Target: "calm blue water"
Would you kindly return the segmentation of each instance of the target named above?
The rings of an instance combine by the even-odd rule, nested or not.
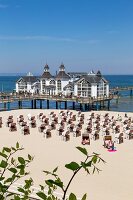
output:
[[[129,97],[129,91],[127,92],[122,92],[121,95],[121,100],[120,98],[118,105],[114,99],[111,103],[111,105],[110,110],[119,111],[129,112],[133,112],[133,98]],[[133,75],[106,75],[105,77],[110,83],[110,87],[121,86],[133,86]],[[4,92],[12,92],[15,87],[15,82],[21,77],[17,76],[0,76],[0,93],[3,89]],[[23,107],[30,107],[31,105],[31,103],[29,102],[23,102]],[[50,104],[50,108],[55,108],[55,102],[51,102]],[[11,109],[12,107],[12,109],[16,107],[17,103],[13,103]],[[67,104],[70,108],[72,107],[72,103],[71,102]],[[43,108],[46,108],[46,104],[47,103],[43,102]],[[62,103],[60,106],[60,108],[64,108],[64,104]],[[0,109],[2,109],[3,105],[0,105]],[[39,109],[39,103],[38,101],[37,106]]]

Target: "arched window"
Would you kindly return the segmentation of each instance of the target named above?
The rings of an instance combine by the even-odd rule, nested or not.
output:
[[[42,80],[42,85],[45,86],[46,85],[46,81],[44,80]]]
[[[42,80],[42,89],[44,93],[45,91],[46,81],[44,80]]]
[[[51,85],[55,85],[55,80],[50,80],[49,84]]]
[[[57,87],[58,91],[61,91],[61,80],[58,80],[57,83]]]

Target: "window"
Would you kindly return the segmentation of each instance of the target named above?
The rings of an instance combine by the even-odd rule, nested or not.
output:
[[[91,84],[85,80],[84,79],[78,83],[78,96],[90,97],[91,95]]]
[[[55,85],[55,80],[50,80],[49,84],[51,85]]]
[[[61,91],[61,80],[58,80],[57,83],[57,90],[60,91]]]
[[[45,86],[46,85],[46,81],[44,80],[42,80],[42,85]]]
[[[22,90],[23,91],[27,89],[27,83],[25,81],[21,80],[18,84],[18,90]]]
[[[97,96],[102,96],[104,93],[104,82],[102,81],[98,83],[100,84],[97,85]]]

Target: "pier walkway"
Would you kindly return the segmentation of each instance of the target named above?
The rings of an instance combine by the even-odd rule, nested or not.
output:
[[[121,87],[123,86],[119,87],[121,86],[117,87],[119,86],[111,88],[110,89],[110,93],[113,94],[118,94],[120,92],[125,91],[129,91],[130,92],[130,96],[132,96],[133,92],[133,86],[127,86],[123,87],[125,86]]]
[[[60,108],[59,107],[58,103],[64,102],[64,106],[66,110],[67,108],[67,102],[72,102],[72,106],[74,110],[75,108],[75,104],[79,104],[81,111],[83,106],[84,108],[85,106],[85,110],[89,110],[91,108],[95,106],[97,110],[100,108],[105,106],[105,103],[107,103],[107,107],[109,110],[110,105],[110,101],[115,97],[112,95],[108,96],[110,97],[102,96],[97,98],[93,98],[89,97],[90,98],[83,97],[79,97],[71,96],[73,97],[59,96],[41,95],[37,94],[31,95],[26,94],[24,95],[20,94],[22,95],[8,93],[4,94],[1,93],[0,96],[0,103],[4,105],[4,110],[10,110],[10,104],[14,102],[18,102],[18,108],[22,108],[22,102],[25,101],[31,101],[31,108],[37,109],[36,102],[39,101],[40,103],[40,110],[42,107],[42,101],[46,101],[47,105],[47,109],[49,109],[50,103],[50,101],[55,101],[56,103],[56,109]]]

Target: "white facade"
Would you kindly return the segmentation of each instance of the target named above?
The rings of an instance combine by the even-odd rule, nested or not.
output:
[[[91,84],[91,97],[92,97],[96,98],[97,96],[97,84]]]

